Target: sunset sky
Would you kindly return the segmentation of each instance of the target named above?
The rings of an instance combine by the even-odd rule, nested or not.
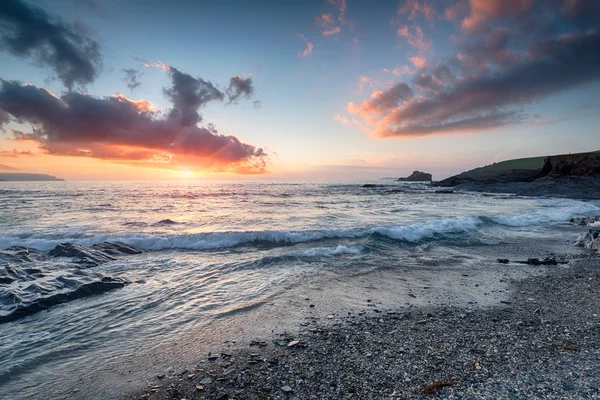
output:
[[[600,0],[363,0],[241,1],[2,0],[0,10],[0,172],[46,173],[68,179],[264,179],[353,180],[406,175],[416,169],[425,170],[439,179],[470,168],[512,158],[600,150]]]

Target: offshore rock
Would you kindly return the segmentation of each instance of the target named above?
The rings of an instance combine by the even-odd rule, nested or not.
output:
[[[65,257],[72,258],[74,262],[83,266],[91,267],[115,260],[117,256],[141,254],[143,250],[136,247],[117,242],[102,242],[89,247],[72,243],[63,243],[57,246],[48,253],[52,257]]]
[[[412,171],[414,172],[410,175],[411,176],[398,178],[398,181],[417,182],[431,182],[432,180],[432,176],[431,174],[419,171]]]

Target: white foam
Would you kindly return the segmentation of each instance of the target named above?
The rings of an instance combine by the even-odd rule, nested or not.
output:
[[[359,255],[364,252],[364,248],[361,246],[349,246],[339,245],[335,248],[331,248],[317,247],[304,251],[293,254],[296,256],[305,257],[331,256],[344,254]]]
[[[558,222],[566,222],[573,216],[599,212],[600,208],[590,203],[580,201],[564,199],[552,199],[550,200],[540,200],[541,207],[530,211],[504,215],[493,216],[489,218],[498,224],[517,227],[541,225]]]

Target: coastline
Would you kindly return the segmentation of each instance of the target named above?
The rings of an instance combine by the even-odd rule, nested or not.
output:
[[[198,361],[179,369],[171,369],[152,377],[139,389],[128,394],[127,399],[177,399],[352,398],[417,398],[421,397],[454,398],[592,398],[600,393],[600,268],[554,266],[542,267],[522,266],[496,267],[472,265],[469,273],[463,268],[442,268],[430,276],[421,272],[410,280],[398,270],[380,271],[356,276],[364,281],[362,291],[346,292],[352,285],[334,281],[326,288],[312,288],[308,283],[300,292],[292,290],[268,307],[260,307],[253,316],[254,323],[287,310],[283,323],[256,330],[245,328],[245,336],[239,340],[223,340],[220,345],[201,346],[195,350]],[[554,254],[563,259],[597,258],[597,253],[572,247],[568,253]],[[511,258],[523,253],[525,247],[505,246],[495,251],[511,251]],[[558,243],[546,243],[534,250],[539,254],[556,247]],[[426,286],[431,284],[433,276],[438,280],[438,287]],[[305,293],[306,299],[298,298],[299,293]]]

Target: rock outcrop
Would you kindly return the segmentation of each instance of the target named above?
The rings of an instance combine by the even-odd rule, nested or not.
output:
[[[413,171],[413,172],[410,176],[403,178],[405,177],[398,178],[398,181],[417,182],[431,182],[432,180],[432,176],[431,174],[419,171]]]
[[[600,249],[600,229],[590,229],[587,233],[583,233],[577,243],[578,246],[590,249],[594,249],[596,250]]]
[[[586,199],[600,199],[600,152],[565,155],[551,156],[545,158],[542,167],[521,169],[506,168],[510,166],[518,166],[527,165],[521,161],[526,159],[512,160],[467,171],[435,183],[436,186],[453,187],[464,190],[503,193],[514,193],[518,195],[564,197]]]
[[[97,266],[104,263],[115,260],[115,256],[141,254],[143,250],[122,243],[112,242],[102,242],[89,247],[72,243],[61,243],[47,253],[54,257],[66,257],[71,258],[74,262],[83,266],[90,267]]]
[[[568,155],[551,156],[546,158],[542,170],[542,174],[545,176],[559,177],[578,176],[591,176],[600,175],[600,153],[596,152],[597,153],[583,153]]]

